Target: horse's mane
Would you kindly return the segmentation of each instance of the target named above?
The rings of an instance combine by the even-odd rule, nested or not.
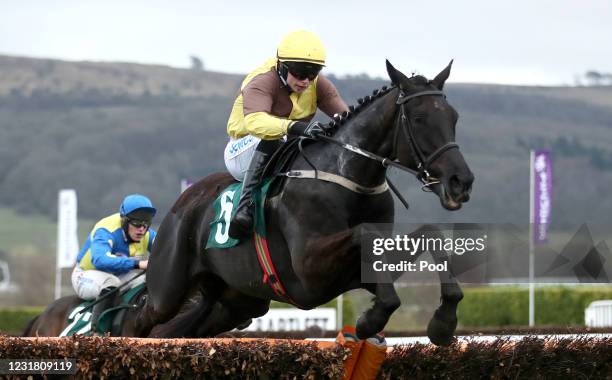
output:
[[[329,128],[335,129],[344,124],[358,114],[375,100],[385,95],[397,86],[391,84],[390,86],[384,85],[380,90],[376,89],[373,91],[371,95],[366,96],[357,100],[357,105],[349,105],[349,111],[346,111],[341,114],[336,114],[331,121],[327,124]],[[409,78],[409,81],[413,84],[419,86],[425,86],[431,83],[428,79],[420,75],[414,75]]]
[[[333,118],[328,124],[328,128],[329,127],[334,129],[340,126],[345,124],[348,120],[352,118],[361,112],[365,108],[375,100],[381,97],[390,91],[396,86],[391,86],[389,87],[385,85],[379,90],[377,89],[373,91],[371,95],[366,96],[357,100],[358,104],[349,106],[349,111],[345,111],[341,114],[336,114]]]

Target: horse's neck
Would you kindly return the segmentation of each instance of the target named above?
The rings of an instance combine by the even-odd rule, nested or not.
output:
[[[385,141],[388,140],[389,134],[392,130],[396,107],[395,103],[397,99],[398,90],[394,89],[379,98],[374,100],[354,115],[355,116],[340,127],[334,137],[341,141],[361,148],[377,154],[383,156],[390,154],[390,147],[385,146]]]
[[[396,91],[391,91],[385,95],[375,100],[359,112],[351,119],[344,124],[340,126],[334,138],[340,141],[387,158],[391,153],[391,137],[395,112],[395,100],[397,96]],[[324,164],[332,169],[335,173],[348,178],[364,186],[376,186],[382,184],[387,170],[377,161],[361,156],[354,152],[334,146],[328,144],[322,153]]]

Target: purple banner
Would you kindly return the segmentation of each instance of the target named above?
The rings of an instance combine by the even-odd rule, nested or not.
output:
[[[534,162],[532,163],[534,172],[533,175],[534,181],[532,186],[534,186],[533,193],[534,194],[533,215],[534,243],[541,244],[547,242],[547,229],[551,216],[553,184],[552,179],[552,163],[549,151],[541,150],[536,150],[533,156]]]

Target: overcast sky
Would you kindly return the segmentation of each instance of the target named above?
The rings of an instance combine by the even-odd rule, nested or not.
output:
[[[308,29],[318,34],[328,49],[327,71],[339,75],[365,73],[386,78],[384,59],[388,58],[398,68],[407,73],[414,71],[432,77],[446,65],[450,59],[456,59],[450,81],[459,82],[554,85],[575,83],[576,77],[592,69],[602,72],[612,73],[612,0],[464,0],[394,1],[372,0],[336,1],[332,0],[270,1],[227,0],[223,1],[165,0],[0,0],[0,54],[74,60],[115,61],[162,64],[177,67],[189,67],[189,55],[201,57],[207,70],[235,73],[246,73],[274,54],[276,46],[286,32],[296,29]]]

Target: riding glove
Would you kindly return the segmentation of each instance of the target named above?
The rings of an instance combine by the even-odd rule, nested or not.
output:
[[[288,129],[288,134],[316,139],[317,136],[321,134],[324,135],[329,135],[326,129],[319,121],[314,121],[309,124],[301,121],[297,121],[292,124]]]

